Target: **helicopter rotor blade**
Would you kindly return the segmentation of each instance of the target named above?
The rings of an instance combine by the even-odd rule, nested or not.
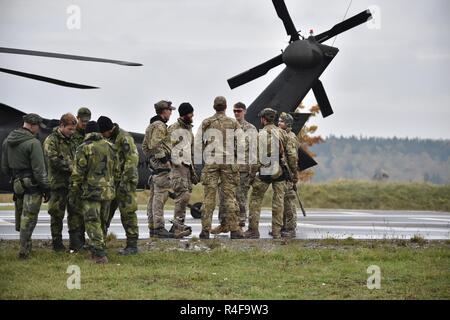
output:
[[[312,88],[314,94],[322,114],[323,118],[325,118],[333,114],[334,113],[322,83],[319,79],[314,86]]]
[[[50,83],[61,86],[74,88],[81,89],[98,89],[98,87],[96,87],[80,84],[68,82],[52,78],[42,76],[34,74],[26,73],[14,70],[2,68],[0,68],[0,72],[1,72],[18,76],[31,79]]]
[[[99,58],[82,56],[64,54],[47,52],[20,49],[0,47],[0,53],[7,53],[12,54],[27,55],[45,57],[64,59],[75,60],[87,61],[105,63],[109,63],[126,66],[142,66],[142,64],[132,62],[115,60]]]
[[[298,40],[299,40],[299,35],[297,30],[291,18],[287,8],[284,0],[272,0],[274,6],[276,10],[278,17],[282,20],[287,33],[287,34],[291,36],[291,42]]]
[[[298,152],[298,170],[301,172],[306,170],[317,165],[318,163],[311,157],[307,151],[306,151],[301,147],[299,147]]]
[[[247,83],[260,77],[266,74],[269,70],[282,64],[283,62],[282,56],[281,54],[251,69],[231,78],[227,80],[229,85],[231,89],[233,89]]]
[[[371,19],[372,17],[370,10],[366,10],[334,26],[333,28],[318,35],[314,38],[318,41],[316,42],[322,43],[340,34],[364,23]]]

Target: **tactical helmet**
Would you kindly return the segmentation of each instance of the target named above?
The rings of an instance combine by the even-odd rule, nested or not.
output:
[[[257,115],[260,117],[264,117],[267,121],[272,122],[274,122],[276,117],[277,113],[276,111],[270,108],[265,108]]]
[[[292,127],[293,125],[293,117],[289,114],[284,112],[282,113],[281,114],[279,120],[284,122],[288,127]]]

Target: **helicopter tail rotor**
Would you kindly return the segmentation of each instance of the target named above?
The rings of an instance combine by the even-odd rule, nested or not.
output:
[[[321,111],[323,118],[325,118],[333,114],[334,113],[326,93],[323,85],[321,81],[319,79],[314,86],[312,88],[314,94],[317,102]]]
[[[318,41],[316,42],[322,43],[342,33],[360,25],[372,19],[372,15],[369,9],[362,12],[340,23],[336,24],[333,28],[318,35],[314,38]]]

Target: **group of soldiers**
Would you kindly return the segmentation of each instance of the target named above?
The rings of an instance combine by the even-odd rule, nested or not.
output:
[[[147,208],[149,222],[150,236],[162,238],[176,238],[191,234],[191,227],[184,225],[186,213],[193,185],[201,181],[204,188],[204,198],[201,217],[202,230],[199,239],[209,239],[211,234],[230,233],[230,239],[259,238],[259,221],[264,194],[271,184],[273,189],[272,210],[272,230],[269,234],[275,239],[283,237],[294,238],[296,234],[296,212],[295,203],[297,195],[294,186],[298,183],[297,173],[299,140],[292,131],[293,119],[291,115],[283,113],[279,116],[278,126],[275,125],[277,112],[270,108],[264,109],[259,115],[263,129],[258,133],[255,127],[245,120],[246,105],[238,101],[233,107],[234,119],[226,116],[227,102],[224,97],[220,96],[214,99],[213,107],[215,111],[214,116],[204,119],[196,135],[200,141],[200,151],[194,145],[195,138],[192,129],[194,110],[190,103],[182,103],[179,108],[179,117],[175,123],[169,126],[166,125],[175,109],[170,101],[161,101],[155,104],[156,116],[152,118],[146,131],[142,147],[152,173],[150,183],[150,195]],[[258,146],[267,142],[267,156],[276,158],[276,163],[263,163],[258,157],[254,163],[250,161],[250,142],[251,136],[248,132],[254,130]],[[171,194],[175,201],[174,220],[171,230],[165,229],[164,212],[165,204]],[[244,162],[236,161],[239,153],[239,136],[233,133],[230,148],[229,141],[225,136],[239,130],[244,133]],[[204,165],[201,171],[201,179],[197,176],[194,167],[195,152],[200,152]],[[219,200],[219,226],[212,228],[212,218],[218,196]],[[217,137],[207,132],[223,132],[222,139],[217,145]],[[214,150],[214,161],[208,161],[207,150]],[[248,229],[243,233],[247,220],[247,202],[249,203]],[[252,189],[249,201],[247,193]],[[275,144],[278,148],[270,150]],[[184,156],[177,153],[184,151]]]
[[[37,222],[42,201],[48,202],[48,211],[51,218],[50,223],[53,250],[58,251],[66,251],[62,239],[63,221],[66,210],[69,236],[69,248],[73,253],[89,247],[92,253],[91,259],[98,264],[107,262],[105,240],[110,223],[117,208],[120,210],[122,223],[127,237],[127,246],[119,252],[124,255],[137,253],[138,227],[136,212],[137,208],[136,195],[139,155],[133,138],[107,117],[102,116],[96,121],[91,121],[91,111],[86,108],[79,108],[76,118],[71,112],[61,116],[59,124],[45,140],[42,145],[36,136],[44,125],[41,116],[32,113],[25,115],[23,127],[11,132],[2,144],[2,172],[11,178],[13,184],[16,219],[16,231],[20,232],[20,245],[19,258],[27,259],[31,250],[31,237]],[[87,246],[85,238],[86,232],[90,240]]]
[[[150,236],[158,238],[182,238],[191,234],[193,229],[185,224],[186,209],[189,205],[193,185],[201,182],[204,187],[204,198],[201,217],[202,230],[199,237],[208,240],[211,234],[230,233],[230,239],[259,238],[259,221],[263,197],[269,186],[273,188],[271,236],[276,239],[281,237],[294,238],[296,233],[295,186],[297,182],[297,154],[299,142],[295,134],[291,132],[293,117],[282,112],[276,127],[277,112],[269,107],[259,114],[263,129],[257,132],[255,127],[245,120],[246,106],[239,102],[233,106],[234,119],[226,116],[227,103],[224,97],[218,96],[214,101],[215,114],[203,121],[195,138],[193,132],[194,109],[190,103],[182,103],[178,109],[179,117],[173,125],[166,125],[175,109],[170,101],[161,101],[155,104],[156,116],[152,118],[146,131],[142,146],[151,175],[149,181],[150,194],[147,207]],[[118,252],[125,255],[138,253],[137,241],[139,237],[137,214],[137,194],[139,154],[132,136],[107,117],[102,116],[96,121],[91,121],[91,111],[86,108],[79,108],[76,118],[71,112],[61,116],[59,124],[41,145],[36,136],[43,124],[43,119],[37,114],[25,114],[23,127],[11,132],[2,145],[1,169],[4,174],[10,177],[13,185],[16,217],[16,229],[20,234],[19,258],[27,259],[31,250],[31,236],[36,225],[42,201],[48,202],[48,212],[51,217],[52,246],[55,251],[66,251],[62,239],[63,221],[66,210],[69,236],[69,249],[73,252],[88,249],[92,252],[91,259],[96,263],[107,263],[105,239],[115,210],[119,209],[127,240],[126,247]],[[207,134],[208,130],[223,133],[254,130],[259,143],[264,137],[268,154],[278,159],[275,165],[261,161],[237,163],[238,145],[235,134],[231,151],[225,139],[217,145],[215,138]],[[196,149],[194,142],[198,137],[202,154],[214,145],[214,157],[223,161],[205,161],[199,178],[195,170],[194,161]],[[170,231],[165,228],[164,207],[169,197],[174,199],[174,214]],[[212,228],[212,216],[219,196],[219,226]],[[245,136],[244,147],[245,158],[249,159],[250,147],[249,136]],[[247,203],[249,208],[248,229],[243,233],[247,220]],[[89,243],[84,239],[87,232]],[[248,202],[248,193],[251,188],[251,194]],[[278,147],[273,149],[274,141]]]

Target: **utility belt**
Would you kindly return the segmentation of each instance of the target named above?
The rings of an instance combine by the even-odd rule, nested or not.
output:
[[[155,169],[150,166],[149,167],[151,177],[152,175],[156,175],[162,173],[170,172],[172,170],[169,168],[161,168]]]
[[[13,189],[16,196],[20,197],[26,194],[33,194],[42,193],[37,183],[34,178],[31,170],[27,169],[21,170],[17,170],[13,169]]]
[[[285,181],[289,181],[291,180],[290,177],[289,172],[286,166],[282,164],[281,165],[282,172],[281,175],[279,177],[275,178],[269,175],[259,175],[259,179],[263,182],[268,183]]]
[[[287,179],[284,173],[281,176],[275,179],[272,178],[272,176],[263,175],[259,175],[260,180],[266,183],[271,183],[276,182],[287,181]]]

